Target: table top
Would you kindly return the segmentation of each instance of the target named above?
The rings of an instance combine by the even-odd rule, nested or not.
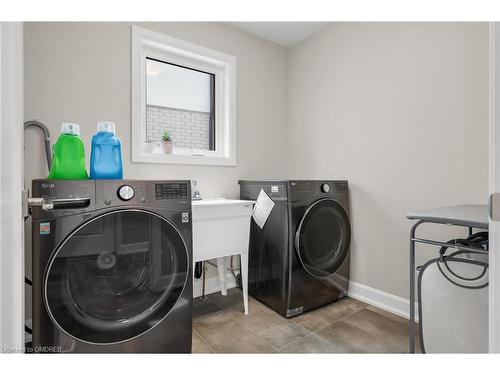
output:
[[[422,220],[426,222],[433,223],[447,224],[461,226],[477,228],[488,229],[488,224],[489,220],[488,213],[488,205],[458,205],[456,206],[452,206],[437,208],[416,211],[412,211],[406,214],[406,217],[411,220]]]

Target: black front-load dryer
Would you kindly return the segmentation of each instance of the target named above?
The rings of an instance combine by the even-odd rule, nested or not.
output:
[[[249,293],[256,298],[286,317],[290,317],[337,300],[347,295],[349,280],[349,267],[351,232],[351,226],[349,214],[349,194],[347,181],[318,180],[268,181],[239,181],[241,199],[256,200],[262,190],[276,203],[262,229],[252,220],[250,237],[249,260]]]
[[[35,180],[32,185],[33,197],[43,198],[42,206],[33,208],[33,352],[162,353],[190,353],[192,336],[192,242],[190,181],[83,180],[79,181],[51,180]]]

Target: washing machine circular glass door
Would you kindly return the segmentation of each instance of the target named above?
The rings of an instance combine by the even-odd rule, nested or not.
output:
[[[189,262],[186,245],[180,233],[168,220],[151,212],[140,210],[121,210],[104,214],[85,223],[65,239],[55,252],[49,263],[44,280],[44,298],[47,310],[55,324],[70,336],[82,341],[97,344],[110,344],[124,341],[139,336],[155,326],[166,316],[179,299],[188,278]]]
[[[349,253],[349,249],[351,236],[351,229],[349,217],[346,211],[338,201],[330,198],[325,198],[316,201],[306,208],[299,222],[295,236],[295,247],[300,262],[305,270],[311,275],[318,278],[327,277],[335,273],[343,263]]]

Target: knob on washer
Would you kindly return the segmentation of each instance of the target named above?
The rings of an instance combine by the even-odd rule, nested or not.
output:
[[[118,190],[118,197],[122,200],[127,201],[133,198],[135,194],[135,192],[133,188],[129,185],[122,185]]]
[[[329,184],[325,183],[321,185],[321,191],[325,193],[328,193],[330,191],[330,187]]]

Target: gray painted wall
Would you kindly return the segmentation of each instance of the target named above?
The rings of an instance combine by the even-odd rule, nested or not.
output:
[[[352,206],[353,236],[351,272],[353,281],[402,297],[408,298],[408,232],[411,224],[403,217],[408,210],[467,203],[486,203],[488,183],[488,25],[484,23],[335,23],[289,50],[288,143],[288,173],[291,178],[328,178],[349,180]],[[439,231],[425,230],[421,233],[447,240],[452,235],[441,227]],[[433,248],[420,247],[420,262],[432,253]]]
[[[60,123],[64,121],[80,123],[82,136],[85,142],[88,162],[90,139],[95,132],[97,120],[104,119],[116,122],[116,130],[123,143],[124,177],[142,179],[196,179],[205,196],[222,196],[235,197],[239,195],[238,178],[286,177],[286,99],[287,79],[286,72],[287,56],[286,49],[243,32],[221,23],[133,23],[140,26],[235,56],[237,61],[237,167],[188,166],[184,165],[131,163],[130,135],[131,113],[130,100],[131,71],[130,64],[130,50],[131,32],[130,23],[51,23],[25,23],[24,31],[25,81],[25,120],[36,118],[48,126],[55,140],[60,131]],[[26,134],[26,178],[46,176],[40,135],[31,128]]]
[[[225,167],[132,163],[130,143],[131,127],[131,78],[130,55],[131,23],[28,23],[24,23],[24,120],[36,118],[50,128],[54,143],[59,134],[61,121],[80,123],[82,139],[85,143],[88,168],[91,136],[95,133],[98,120],[110,120],[116,122],[116,132],[122,141],[122,145],[125,178],[144,179],[196,179],[204,197],[239,197],[238,178],[284,178],[286,174],[286,94],[287,86],[286,63],[287,53],[285,48],[260,39],[221,23],[133,23],[140,26],[235,56],[237,60],[237,167]],[[36,129],[27,129],[25,137],[25,180],[28,184],[34,178],[45,178],[47,174],[42,138]],[[29,227],[26,240],[27,247],[26,262],[29,277],[31,268]],[[31,304],[28,288],[26,304],[29,311]],[[212,269],[207,276],[214,274]]]
[[[411,225],[404,217],[405,212],[412,209],[463,203],[485,203],[487,198],[488,142],[488,24],[466,23],[429,24],[415,23],[339,23],[328,27],[288,50],[219,23],[148,23],[141,26],[237,56],[237,168],[130,163],[130,23],[26,23],[25,28],[25,119],[37,118],[48,125],[55,139],[62,121],[80,122],[87,149],[97,121],[103,119],[115,121],[123,143],[125,178],[196,178],[205,196],[238,197],[237,178],[317,178],[348,179],[351,187],[353,230],[352,279],[365,285],[404,297],[408,295],[408,231]],[[26,135],[26,179],[46,176],[41,136],[31,128]],[[426,231],[437,238],[448,239],[450,233]],[[422,250],[421,262],[431,250]]]

